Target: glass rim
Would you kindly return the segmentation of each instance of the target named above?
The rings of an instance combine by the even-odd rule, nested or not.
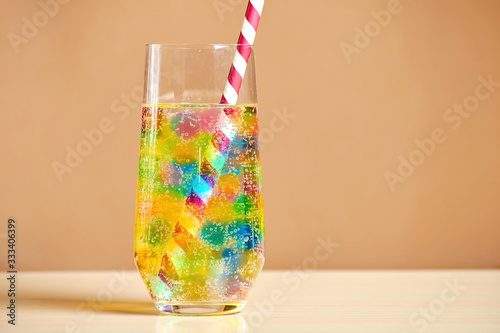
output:
[[[242,45],[249,46],[253,48],[253,45],[243,44],[238,44],[230,43],[232,44],[218,43],[146,43],[145,46],[149,48],[152,47],[159,47],[175,49],[204,49],[233,48],[239,46],[237,45]]]

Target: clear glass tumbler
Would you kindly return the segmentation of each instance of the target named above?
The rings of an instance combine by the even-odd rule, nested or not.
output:
[[[166,313],[196,315],[228,314],[239,311],[245,304],[256,278],[264,263],[264,222],[261,167],[259,152],[256,79],[253,52],[249,60],[236,105],[219,104],[236,49],[236,45],[174,45],[152,44],[147,46],[139,167],[135,230],[135,263],[158,310]]]

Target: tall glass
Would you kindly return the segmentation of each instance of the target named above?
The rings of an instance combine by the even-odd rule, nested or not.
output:
[[[135,229],[135,259],[136,265],[157,308],[164,313],[209,315],[239,312],[245,304],[256,278],[264,263],[264,222],[261,167],[258,138],[257,97],[253,51],[249,61],[236,105],[221,105],[220,101],[236,49],[236,45],[168,45],[152,44],[146,46],[146,61]]]

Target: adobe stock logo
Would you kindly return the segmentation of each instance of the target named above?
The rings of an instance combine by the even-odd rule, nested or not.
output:
[[[464,98],[458,103],[454,103],[454,105],[443,112],[442,118],[446,126],[441,127],[437,127],[431,130],[429,137],[414,140],[415,148],[408,154],[398,155],[398,165],[393,172],[388,170],[384,172],[384,177],[391,192],[396,192],[396,186],[400,183],[405,183],[425,161],[438,151],[439,147],[448,140],[449,135],[460,128],[465,120],[471,117],[475,112],[479,110],[481,105],[493,95],[500,87],[500,81],[494,81],[492,73],[487,76],[478,76],[478,83],[472,93]]]
[[[369,46],[374,38],[378,37],[384,28],[387,28],[390,24],[395,16],[400,14],[404,11],[404,7],[400,0],[389,0],[386,5],[386,9],[382,9],[378,11],[371,10],[370,14],[373,19],[369,21],[364,25],[363,29],[357,26],[353,28],[355,34],[353,39],[353,43],[341,42],[339,46],[348,64],[352,63],[352,58],[354,54],[360,54],[362,50]],[[406,0],[410,2],[413,0]]]
[[[42,0],[38,2],[41,9],[34,13],[30,20],[24,15],[21,20],[22,24],[20,34],[13,32],[7,33],[7,37],[15,53],[19,53],[19,48],[21,44],[26,44],[37,36],[39,30],[47,25],[50,19],[56,17],[60,10],[60,5],[68,4],[71,0]]]
[[[317,244],[314,249],[313,254],[304,258],[299,265],[294,265],[292,270],[285,271],[282,275],[280,287],[274,289],[269,293],[269,297],[255,303],[255,311],[247,310],[248,333],[256,332],[265,322],[267,318],[271,317],[275,313],[277,308],[284,303],[301,287],[304,282],[310,278],[311,271],[317,269],[320,263],[328,260],[341,245],[332,241],[331,234],[324,237],[317,237]]]
[[[281,109],[274,108],[273,111],[274,116],[273,116],[268,124],[264,126],[259,129],[260,145],[260,150],[263,151],[266,146],[272,142],[277,134],[283,132],[286,128],[297,115],[293,113],[287,111],[286,106]]]
[[[441,289],[440,293],[429,302],[410,315],[408,320],[410,325],[414,327],[420,333],[422,333],[446,311],[462,294],[469,286],[459,284],[457,277],[452,280],[448,279],[444,281],[445,287]],[[405,330],[400,333],[407,333]]]

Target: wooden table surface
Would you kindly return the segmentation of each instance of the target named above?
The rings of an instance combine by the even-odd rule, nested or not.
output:
[[[6,313],[8,281],[2,277],[0,285],[2,315],[0,332],[220,332],[368,332],[372,333],[451,332],[490,332],[500,333],[500,270],[424,270],[420,271],[264,271],[260,276],[247,306],[240,314],[212,317],[184,317],[160,315],[154,306],[137,272],[20,272],[17,277],[16,327],[6,323]]]

